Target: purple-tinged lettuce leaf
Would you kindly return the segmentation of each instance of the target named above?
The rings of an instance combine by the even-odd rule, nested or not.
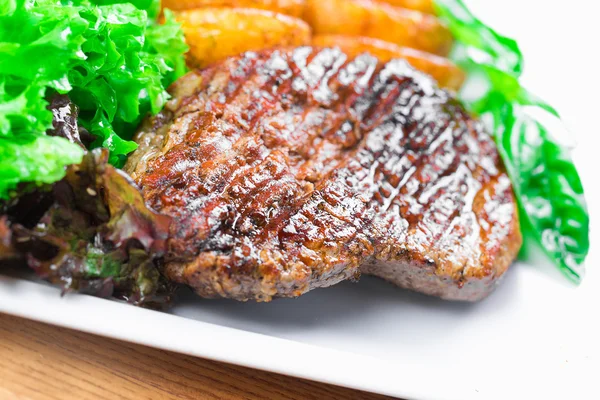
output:
[[[103,297],[116,297],[137,305],[159,307],[169,302],[174,288],[159,272],[159,263],[166,251],[171,219],[147,208],[140,192],[127,175],[108,164],[108,151],[99,149],[85,155],[81,164],[69,166],[65,178],[54,185],[50,194],[52,201],[35,224],[30,221],[20,221],[24,214],[8,211],[8,218],[0,219],[0,246],[4,246],[7,256],[19,255],[40,277],[54,284],[60,285],[65,291],[76,291]]]

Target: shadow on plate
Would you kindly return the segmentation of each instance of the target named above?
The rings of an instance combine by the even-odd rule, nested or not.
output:
[[[525,267],[518,264],[512,267],[494,293],[479,303],[466,303],[450,302],[400,289],[380,279],[366,276],[357,283],[345,282],[328,288],[315,290],[295,299],[277,299],[270,303],[240,302],[229,300],[207,300],[199,298],[189,289],[181,288],[176,304],[169,312],[182,317],[239,329],[286,338],[300,340],[307,336],[329,336],[329,340],[337,340],[336,335],[343,331],[346,338],[350,336],[367,338],[371,341],[389,339],[389,332],[394,332],[396,339],[410,342],[422,347],[440,340],[440,336],[463,330],[468,321],[474,317],[481,323],[495,323],[494,315],[516,306],[517,292],[520,288],[517,269]],[[21,269],[2,269],[4,274],[28,280],[37,280],[29,271]]]
[[[351,329],[358,335],[366,334],[375,335],[383,329],[401,329],[404,334],[414,334],[429,336],[433,339],[440,336],[440,329],[444,332],[461,328],[462,322],[471,314],[485,315],[487,310],[493,316],[494,310],[513,306],[514,293],[518,290],[518,278],[514,270],[520,266],[516,265],[507,274],[495,292],[488,298],[478,303],[467,303],[449,302],[439,299],[400,289],[382,280],[372,277],[362,277],[359,283],[345,282],[329,288],[315,290],[295,299],[277,299],[270,303],[242,303],[230,300],[203,300],[187,289],[181,291],[177,304],[172,311],[177,315],[245,330],[286,337],[290,335],[294,336],[311,331],[332,332]],[[416,319],[428,321],[417,325],[404,322]]]

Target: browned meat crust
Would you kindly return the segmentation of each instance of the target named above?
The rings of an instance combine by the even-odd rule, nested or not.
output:
[[[291,50],[277,50],[245,54],[183,77],[171,88],[173,98],[161,114],[147,121],[136,137],[140,147],[125,166],[141,187],[149,206],[176,218],[165,271],[172,280],[190,285],[202,296],[267,301],[275,297],[298,296],[314,288],[328,286],[345,279],[358,277],[361,269],[412,289],[450,299],[477,300],[488,294],[516,256],[521,243],[515,201],[492,139],[450,94],[437,88],[431,79],[398,60],[383,64],[366,54],[351,60],[339,50],[304,47]]]

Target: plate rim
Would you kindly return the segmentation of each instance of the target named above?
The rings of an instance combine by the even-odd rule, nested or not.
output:
[[[414,379],[427,376],[426,365],[410,365],[394,363],[371,356],[353,353],[191,319],[163,312],[140,308],[128,304],[81,294],[73,293],[61,296],[61,290],[45,283],[40,283],[0,274],[0,312],[61,327],[146,346],[216,361],[362,391],[407,399],[429,398],[442,399],[462,399],[481,398],[476,394],[449,381],[426,385],[428,379]],[[181,341],[165,340],[178,332]],[[105,324],[108,315],[112,316],[111,324]],[[281,358],[281,354],[290,354],[294,356]],[[160,330],[152,330],[155,326],[160,326]],[[180,331],[187,332],[182,337]],[[450,391],[448,385],[454,386]],[[398,379],[403,376],[407,379]]]

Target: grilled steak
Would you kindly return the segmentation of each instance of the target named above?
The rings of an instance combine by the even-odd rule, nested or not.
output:
[[[173,97],[161,114],[146,121],[135,138],[141,147],[130,157],[126,168],[142,189],[148,205],[175,218],[165,270],[169,278],[193,287],[201,296],[266,301],[276,297],[291,297],[365,273],[378,275],[403,287],[448,299],[477,300],[488,294],[516,256],[521,244],[514,195],[492,139],[449,93],[437,88],[432,80],[398,59],[383,65],[367,54],[351,59],[337,49],[302,48],[248,53],[183,77],[171,89]]]

